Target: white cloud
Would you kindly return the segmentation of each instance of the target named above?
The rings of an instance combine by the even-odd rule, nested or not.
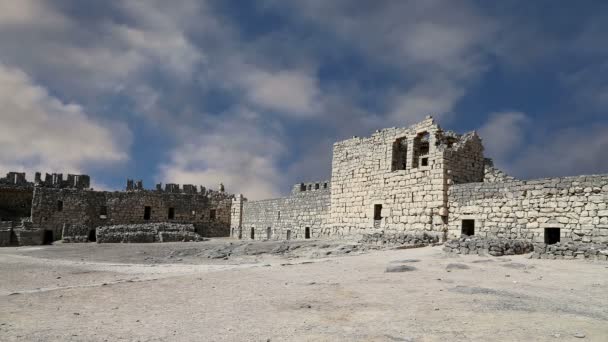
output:
[[[127,151],[130,139],[130,132],[114,123],[103,124],[93,120],[84,112],[83,108],[76,104],[64,103],[49,94],[46,89],[36,84],[23,72],[0,64],[0,108],[2,108],[0,131],[0,167],[4,169],[74,172],[82,172],[87,164],[112,164],[128,160]]]
[[[212,128],[204,132],[194,131],[187,133],[185,139],[169,153],[171,160],[161,166],[158,179],[180,183],[190,183],[210,186],[216,189],[220,182],[226,186],[226,191],[233,193],[242,193],[250,199],[259,199],[278,196],[285,185],[284,177],[279,168],[279,160],[287,148],[283,143],[280,133],[280,128],[272,124],[261,122],[259,117],[247,109],[240,108],[234,113],[227,113],[220,119],[208,119],[207,125]]]
[[[496,165],[514,176],[524,179],[597,173],[605,173],[608,168],[608,137],[605,133],[608,128],[606,126],[566,128],[548,130],[540,126],[533,126],[529,117],[521,112],[502,112],[492,114],[487,122],[479,129],[479,133],[483,140],[486,156],[492,158],[496,161]]]
[[[499,166],[511,157],[513,153],[518,151],[525,141],[528,141],[525,136],[525,131],[526,126],[529,121],[527,117],[524,113],[515,111],[505,111],[491,114],[487,122],[477,130],[483,141],[486,156],[494,159]]]
[[[316,78],[303,72],[295,70],[285,70],[274,72],[269,72],[258,70],[253,70],[241,77],[240,82],[246,86],[245,92],[251,102],[264,108],[270,109],[288,115],[296,117],[304,117],[319,114],[319,108],[318,104],[320,93],[318,87],[318,83]]]
[[[463,88],[447,80],[433,80],[431,81],[423,81],[417,84],[405,93],[398,96],[394,99],[388,123],[392,125],[405,126],[421,121],[426,115],[432,115],[437,119],[448,118],[457,101],[464,96],[465,92]]]
[[[513,162],[512,167],[514,173],[528,177],[566,176],[570,175],[607,173],[608,167],[608,137],[606,133],[608,126],[603,125],[592,127],[584,127],[558,130],[543,135],[541,140],[537,143],[524,148],[520,156]]]
[[[34,25],[41,28],[64,26],[66,23],[66,18],[62,15],[48,6],[47,1],[41,0],[20,0],[18,1],[4,1],[0,2],[0,27],[15,26],[27,26]]]

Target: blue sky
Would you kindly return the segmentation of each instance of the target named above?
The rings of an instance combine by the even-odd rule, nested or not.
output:
[[[608,173],[608,43],[608,4],[604,1],[320,1],[157,1],[5,1],[0,1],[0,172],[15,170],[91,174],[95,188],[123,189],[127,178],[143,179],[146,187],[152,188],[156,182],[194,183],[214,188],[222,181],[228,190],[255,199],[286,194],[294,182],[329,179],[332,142],[355,135],[368,136],[377,128],[410,125],[430,114],[445,128],[461,132],[477,130],[483,139],[487,156],[508,173],[521,178],[600,173]]]

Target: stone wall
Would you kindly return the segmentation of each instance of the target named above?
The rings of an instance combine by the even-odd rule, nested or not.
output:
[[[95,229],[83,224],[64,224],[61,235],[63,242],[69,243],[76,242],[92,242],[96,240]]]
[[[31,212],[31,207],[33,195],[33,186],[24,186],[0,184],[0,220],[11,221],[18,221],[22,218],[29,217]]]
[[[194,225],[198,234],[205,236],[229,236],[230,222],[230,212],[232,196],[222,192],[208,190],[203,193],[190,193],[144,190],[117,192],[94,191],[87,189],[68,189],[36,187],[34,191],[32,210],[32,221],[37,225],[53,232],[55,239],[60,239],[64,224],[73,225],[84,225],[90,228],[101,226],[125,224],[163,222],[180,223],[189,223]],[[146,207],[150,207],[149,218],[145,218]],[[173,216],[170,218],[171,207]]]
[[[596,175],[594,176],[584,176],[540,179],[523,181],[512,179],[504,182],[476,183],[453,185],[449,192],[449,238],[459,238],[464,225],[474,225],[474,235],[489,238],[523,239],[537,243],[544,243],[546,238],[557,238],[548,235],[557,234],[561,242],[608,243],[608,175]]]
[[[334,144],[332,166],[332,185],[330,223],[324,234],[330,236],[354,237],[360,239],[364,234],[383,233],[390,235],[405,232],[425,232],[443,239],[447,222],[447,189],[450,184],[483,180],[483,149],[479,137],[473,132],[463,136],[442,130],[430,117],[421,123],[405,128],[391,128],[380,130],[368,138],[356,137]]]
[[[314,183],[301,183],[294,186],[290,196],[281,198],[258,201],[248,201],[237,198],[233,204],[233,223],[232,236],[238,238],[251,239],[253,230],[253,239],[260,240],[306,239],[306,228],[310,229],[308,238],[316,238],[326,235],[325,231],[328,219],[331,187],[328,181]],[[242,218],[240,226],[237,222],[239,218]]]
[[[431,235],[425,232],[421,233],[405,233],[391,234],[389,235],[382,233],[364,234],[359,242],[364,244],[383,245],[400,245],[423,246],[434,244],[439,242],[439,237],[436,235]]]
[[[445,252],[459,254],[472,254],[497,256],[526,254],[532,252],[534,248],[533,244],[530,241],[518,239],[484,238],[474,236],[472,237],[464,237],[447,241],[443,249]]]
[[[96,228],[96,239],[98,243],[141,243],[164,242],[193,241],[201,241],[201,236],[195,232],[195,227],[191,224],[161,223],[146,223],[144,224],[116,225],[100,227]]]
[[[13,231],[13,222],[11,221],[0,221],[0,247],[10,246],[16,243]]]
[[[534,253],[529,257],[540,259],[588,259],[604,261],[608,260],[608,243],[587,243],[575,242],[569,241],[571,242],[560,242],[553,244],[541,244],[539,243],[534,245]]]

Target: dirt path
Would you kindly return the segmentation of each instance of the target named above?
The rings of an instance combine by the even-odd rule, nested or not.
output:
[[[495,258],[473,256],[447,257],[438,247],[403,250],[374,251],[352,256],[324,257],[326,252],[340,250],[340,245],[299,246],[300,254],[286,252],[282,254],[233,253],[226,260],[202,257],[226,246],[227,240],[195,245],[67,245],[42,247],[38,249],[0,248],[0,335],[3,341],[411,341],[575,341],[606,341],[608,333],[608,264],[582,261],[530,260],[522,256]],[[260,250],[276,249],[277,245],[258,243],[241,249]],[[385,272],[387,268],[400,268],[402,272]],[[119,264],[118,259],[133,261]]]

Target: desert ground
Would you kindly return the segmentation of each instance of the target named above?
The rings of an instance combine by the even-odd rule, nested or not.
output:
[[[64,244],[0,249],[0,340],[5,341],[582,341],[608,341],[608,263],[580,260],[532,260],[523,255],[503,257],[445,255],[440,246],[409,249],[372,248],[335,241],[244,242],[226,239],[213,239],[205,242],[152,244]]]

